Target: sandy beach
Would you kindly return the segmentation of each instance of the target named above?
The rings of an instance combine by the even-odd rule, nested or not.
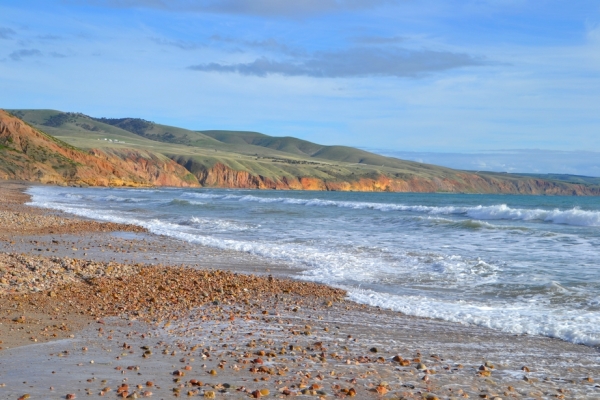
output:
[[[548,338],[509,334],[478,327],[413,317],[346,301],[344,290],[285,278],[288,266],[267,261],[249,254],[213,249],[156,236],[137,226],[91,221],[48,210],[27,207],[26,184],[0,180],[0,398],[62,399],[103,396],[110,398],[171,398],[176,397],[237,398],[285,398],[293,396],[324,398],[447,399],[470,398],[497,399],[588,399],[600,398],[600,349]]]

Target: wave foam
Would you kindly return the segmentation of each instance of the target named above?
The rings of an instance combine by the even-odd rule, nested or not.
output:
[[[68,198],[89,200],[99,202],[117,202],[134,203],[138,203],[143,202],[148,200],[141,198],[123,197],[113,195],[103,196],[90,195],[84,196],[71,194],[67,194]]]
[[[189,222],[189,224],[196,228],[204,230],[235,231],[244,231],[258,228],[261,226],[259,225],[243,224],[232,221],[217,219],[200,218],[196,217],[192,217]]]
[[[183,206],[188,206],[193,205],[191,206],[201,205],[205,205],[208,203],[197,201],[191,200],[173,199],[167,204]]]
[[[579,226],[600,226],[600,212],[584,210],[577,208],[566,210],[553,209],[555,210],[514,208],[505,204],[486,206],[481,205],[471,207],[410,205],[387,203],[343,201],[316,199],[302,199],[287,197],[260,197],[252,195],[246,195],[242,196],[229,194],[225,195],[206,193],[186,193],[182,196],[206,199],[234,200],[243,202],[278,203],[316,207],[334,207],[354,209],[359,210],[368,209],[386,212],[395,211],[420,213],[430,215],[460,215],[479,220],[501,220],[524,221],[534,221]]]
[[[349,292],[349,299],[361,303],[399,311],[408,315],[440,319],[453,322],[471,324],[495,329],[514,334],[528,334],[546,336],[560,339],[570,342],[592,346],[600,346],[600,336],[597,329],[600,324],[600,313],[594,312],[565,313],[555,310],[527,305],[504,304],[491,306],[486,304],[469,304],[461,301],[457,302],[441,301],[421,296],[403,296],[345,287]]]
[[[405,295],[426,292],[418,290],[398,292],[395,287],[412,289],[416,287],[427,288],[438,294],[437,289],[475,288],[479,285],[496,284],[503,276],[503,265],[481,260],[465,260],[459,256],[422,253],[386,253],[384,249],[366,247],[346,249],[334,237],[324,243],[271,241],[243,239],[241,234],[225,238],[219,237],[222,233],[256,228],[242,223],[209,218],[182,217],[182,221],[144,220],[135,214],[102,209],[90,201],[80,201],[74,196],[69,199],[70,203],[62,203],[63,198],[45,190],[31,190],[32,205],[60,210],[92,219],[141,225],[153,233],[206,246],[249,253],[300,267],[303,271],[298,278],[336,285],[347,285],[351,300],[396,310],[412,315],[480,325],[513,333],[525,333],[549,336],[577,343],[600,345],[600,314],[582,310],[570,313],[568,308],[559,309],[544,301],[519,302],[520,300],[484,304],[485,300],[456,301],[455,297],[443,299],[433,296]],[[277,202],[318,207],[340,207],[386,211],[407,211],[427,214],[427,218],[452,220],[439,215],[457,214],[476,219],[490,219],[536,220],[557,223],[599,224],[598,213],[576,209],[564,211],[532,210],[511,208],[504,205],[468,207],[451,207],[412,206],[393,204],[276,197],[266,198],[250,195],[199,193],[185,193],[183,197],[207,201],[215,199],[269,203]],[[568,290],[557,282],[551,282],[544,290],[560,294]],[[397,294],[356,288],[361,285],[376,289],[380,287]],[[600,301],[597,297],[588,301],[588,307],[598,307]],[[468,224],[480,229],[477,222],[470,220]],[[484,221],[481,227],[487,227]]]

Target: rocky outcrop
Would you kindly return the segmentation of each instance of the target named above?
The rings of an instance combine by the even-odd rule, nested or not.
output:
[[[193,171],[201,185],[209,187],[296,190],[356,191],[367,192],[424,192],[479,193],[557,195],[600,195],[600,188],[577,184],[550,181],[541,179],[504,176],[496,174],[479,174],[457,171],[452,176],[442,177],[421,177],[417,176],[400,179],[383,175],[373,178],[364,177],[353,180],[325,180],[313,177],[283,177],[275,179],[253,174],[247,171],[234,170],[221,163],[217,163],[210,168],[199,165],[188,165]]]
[[[199,186],[197,179],[184,168],[163,155],[130,149],[122,151],[110,150],[92,150],[88,152],[78,149],[40,131],[0,109],[0,178],[21,180],[62,185],[117,186]]]

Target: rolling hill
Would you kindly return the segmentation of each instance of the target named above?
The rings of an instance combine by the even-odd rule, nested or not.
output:
[[[158,185],[181,186],[198,186],[198,182],[188,171],[165,156],[141,150],[115,151],[111,149],[84,151],[36,129],[0,109],[0,177],[7,179],[16,179],[62,185],[71,184],[101,186],[151,186]]]
[[[160,124],[136,118],[95,118],[78,113],[68,113],[52,110],[9,110],[12,114],[50,136],[84,152],[100,152],[116,159],[128,160],[132,152],[163,161],[168,158],[184,170],[178,172],[179,180],[185,184],[218,187],[272,189],[425,192],[496,193],[600,195],[600,185],[589,182],[569,182],[559,179],[530,176],[462,171],[383,156],[344,146],[326,146],[291,137],[273,137],[256,132],[215,130],[195,131]]]

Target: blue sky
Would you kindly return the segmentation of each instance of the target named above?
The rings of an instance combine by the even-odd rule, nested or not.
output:
[[[51,108],[103,117],[132,116],[193,129],[231,129],[254,130],[277,136],[291,135],[325,144],[343,144],[387,151],[430,153],[486,153],[509,149],[548,149],[548,158],[557,151],[568,151],[575,162],[583,152],[600,152],[600,1],[518,0],[36,0],[3,0],[0,5],[0,108]]]

